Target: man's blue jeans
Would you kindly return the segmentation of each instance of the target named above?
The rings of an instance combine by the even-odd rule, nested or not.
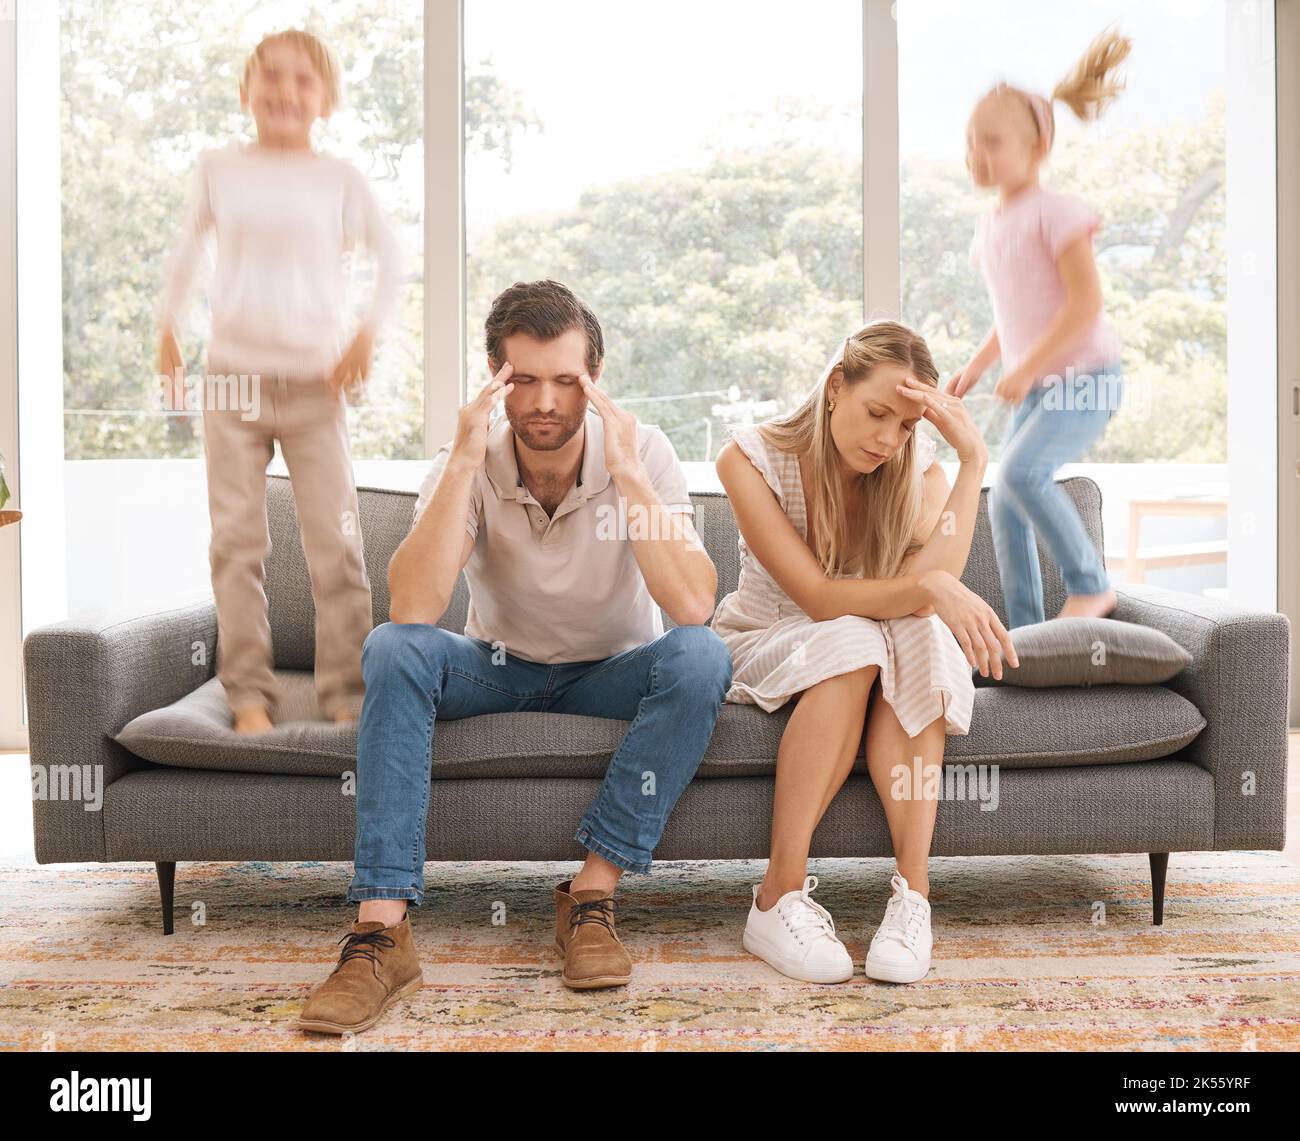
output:
[[[625,871],[649,872],[652,854],[672,809],[702,761],[732,675],[731,653],[708,626],[676,626],[652,641],[604,660],[547,665],[515,657],[486,641],[427,624],[387,622],[373,629],[362,647],[362,671],[366,687],[358,738],[355,870],[347,900],[406,899],[420,906],[424,892],[425,835],[435,720],[511,711],[549,711],[631,721],[594,801],[582,817],[575,840]]]
[[[1068,594],[1099,594],[1111,585],[1102,559],[1093,544],[1071,499],[1054,480],[1057,468],[1080,457],[1101,434],[1120,405],[1124,384],[1120,364],[1115,362],[1040,384],[1029,392],[1015,412],[1005,438],[989,504],[991,528],[1010,628],[1045,621],[1041,572],[1035,537],[1036,529],[1060,570]]]

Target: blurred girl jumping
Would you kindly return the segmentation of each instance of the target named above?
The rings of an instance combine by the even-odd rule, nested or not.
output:
[[[1010,628],[1044,621],[1044,604],[1035,530],[1061,570],[1068,597],[1057,617],[1107,616],[1117,603],[1103,564],[1071,500],[1053,478],[1060,465],[1079,458],[1103,432],[1120,403],[1123,386],[1118,338],[1106,321],[1091,237],[1100,225],[1099,215],[1078,197],[1041,187],[1038,170],[1051,151],[1055,127],[1052,103],[1060,100],[1081,120],[1095,120],[1124,85],[1113,75],[1132,50],[1130,40],[1109,30],[1097,38],[1049,98],[1000,82],[977,102],[967,126],[967,167],[975,187],[997,189],[998,204],[978,220],[970,251],[971,263],[981,268],[994,311],[994,326],[969,362],[946,384],[947,393],[963,397],[1000,356],[1003,370],[993,395],[1015,407],[990,497],[990,519]]]

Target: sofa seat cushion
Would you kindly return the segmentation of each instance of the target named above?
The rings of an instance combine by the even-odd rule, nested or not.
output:
[[[1175,754],[1197,736],[1206,723],[1194,704],[1163,686],[1116,685],[1060,688],[978,687],[970,734],[946,737],[945,761],[1027,768],[1136,762]],[[322,720],[315,701],[310,671],[277,670],[284,694],[281,723],[265,735],[236,735],[221,684],[215,677],[170,706],[137,716],[114,739],[138,757],[159,764],[194,769],[329,776],[355,771],[357,724],[338,725]],[[602,777],[630,722],[623,720],[542,712],[512,712],[437,722],[430,765],[434,779],[497,777]],[[794,708],[790,703],[770,715],[753,705],[723,704],[699,777],[772,776],[781,734]],[[854,771],[866,772],[863,734]]]

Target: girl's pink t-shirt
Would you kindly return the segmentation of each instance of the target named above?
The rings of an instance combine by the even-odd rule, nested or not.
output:
[[[980,216],[970,248],[970,262],[981,269],[992,303],[1004,374],[1014,369],[1042,336],[1065,304],[1066,291],[1056,264],[1063,250],[1082,234],[1093,235],[1100,226],[1100,216],[1080,198],[1036,186],[1020,193],[1011,201]],[[1053,374],[1064,377],[1067,366],[1073,366],[1076,373],[1120,362],[1121,342],[1101,313],[1077,344],[1063,351],[1055,361],[1049,361],[1034,380]]]

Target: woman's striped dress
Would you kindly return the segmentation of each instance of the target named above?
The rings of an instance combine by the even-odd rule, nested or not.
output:
[[[722,600],[709,624],[729,648],[733,661],[733,683],[725,699],[731,703],[756,704],[769,713],[817,682],[873,664],[880,666],[881,691],[909,736],[915,736],[942,714],[948,735],[968,734],[975,692],[971,668],[953,634],[937,615],[878,620],[852,615],[816,622],[791,600],[754,557],[741,534],[738,588]],[[806,507],[797,457],[780,451],[766,442],[754,426],[736,429],[732,437],[762,474],[801,537],[807,539]],[[933,462],[936,446],[929,436],[918,433],[916,442],[920,471]]]

